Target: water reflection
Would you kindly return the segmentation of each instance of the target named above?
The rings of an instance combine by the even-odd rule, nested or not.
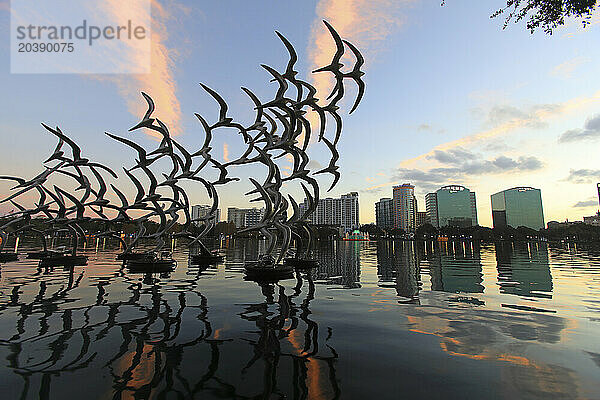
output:
[[[449,252],[446,247],[442,248],[437,251],[427,254],[426,258],[429,262],[429,271],[431,279],[431,289],[437,291],[441,291],[453,293],[483,293],[484,289],[483,282],[482,266],[479,245],[461,242]]]
[[[550,270],[547,244],[540,243],[516,243],[500,242],[495,245],[495,251],[497,263],[498,277],[498,281],[502,292],[524,296],[548,298],[552,298],[552,276]]]
[[[360,288],[360,243],[354,242],[335,242],[328,241],[324,242],[319,242],[316,252],[316,257],[320,265],[315,272],[315,280],[325,283],[340,285],[344,288],[349,289]]]
[[[108,392],[112,398],[141,398],[173,396],[183,398],[202,396],[241,398],[264,398],[292,396],[299,399],[318,397],[338,398],[340,394],[335,371],[335,361],[338,355],[330,344],[319,345],[333,336],[333,329],[319,330],[319,324],[311,318],[310,302],[315,298],[315,284],[311,273],[296,276],[295,285],[289,289],[279,284],[265,284],[255,288],[264,297],[262,301],[242,305],[243,311],[238,314],[245,326],[240,330],[247,333],[250,323],[255,329],[254,333],[226,338],[212,327],[208,298],[201,292],[199,273],[190,269],[182,279],[163,274],[130,274],[117,264],[102,264],[113,267],[113,273],[85,276],[85,269],[38,269],[28,280],[15,279],[6,302],[0,308],[2,315],[2,352],[6,353],[7,367],[21,379],[20,392],[16,392],[16,386],[9,389],[15,398],[41,397],[48,398],[78,391],[63,378],[87,370],[102,371],[111,382],[94,389]],[[236,379],[227,377],[252,375],[253,370],[261,370],[262,379],[247,388]],[[239,348],[239,338],[250,347],[247,352]],[[223,350],[229,353],[227,364],[221,365]],[[82,380],[98,384],[93,375]],[[9,321],[11,317],[16,319],[12,334]],[[252,356],[244,361],[243,353],[248,353]],[[40,274],[48,279],[38,281]],[[234,348],[226,348],[236,342]]]
[[[419,265],[420,261],[414,242],[392,241],[377,242],[378,274],[380,278],[380,286],[385,287],[394,286],[398,295],[406,301],[418,304],[418,294],[421,286]],[[394,282],[394,285],[390,285],[389,282]]]
[[[481,259],[478,246],[462,243],[447,243],[421,242],[383,241],[377,243],[377,254],[379,285],[383,287],[395,286],[398,295],[408,299],[418,304],[418,294],[422,287],[422,272],[428,273],[431,283],[431,290],[455,293],[480,293],[484,291]]]
[[[469,242],[436,243],[432,242],[419,243],[396,241],[382,241],[377,243],[377,266],[380,286],[385,287],[394,286],[397,290],[398,295],[416,301],[422,286],[423,272],[428,273],[431,286],[431,290],[452,293],[484,293],[482,262],[480,245]],[[547,245],[538,243],[522,244],[500,243],[494,245],[497,264],[497,279],[502,293],[524,296],[552,298],[552,279],[549,262]]]
[[[250,369],[257,368],[256,362],[262,360],[262,392],[248,398],[286,398],[286,390],[280,385],[280,381],[291,381],[294,399],[323,398],[338,399],[341,393],[337,382],[335,364],[338,354],[329,344],[325,345],[329,354],[321,354],[319,344],[320,340],[319,325],[310,318],[311,312],[309,308],[310,301],[314,299],[315,287],[311,272],[303,276],[297,272],[296,277],[297,282],[293,289],[293,294],[286,295],[286,288],[278,284],[259,284],[265,300],[261,303],[245,305],[245,311],[239,314],[242,319],[254,323],[257,329],[252,339],[245,339],[253,348],[252,356],[242,369],[242,374],[246,374]],[[307,284],[306,295],[297,305],[295,300],[300,298],[305,280]],[[325,342],[331,338],[333,331],[329,328]]]
[[[133,274],[113,259],[119,246],[85,250],[91,259],[87,267],[39,268],[35,262],[26,260],[3,265],[0,281],[0,388],[4,398],[60,398],[64,397],[139,398],[329,399],[374,397],[395,398],[400,393],[419,398],[455,397],[540,398],[597,398],[600,394],[600,344],[597,340],[600,327],[593,319],[600,289],[600,258],[586,253],[567,253],[538,244],[481,246],[465,243],[448,244],[403,242],[351,243],[322,243],[315,252],[320,268],[271,285],[244,281],[240,265],[256,255],[256,242],[225,243],[226,262],[206,269],[187,265],[188,253],[176,248],[177,267],[173,272],[161,274]],[[469,294],[471,300],[456,303],[456,293]]]

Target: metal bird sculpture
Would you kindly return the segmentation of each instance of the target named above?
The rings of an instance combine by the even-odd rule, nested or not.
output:
[[[264,207],[260,221],[257,225],[245,227],[240,233],[256,232],[268,239],[266,249],[253,268],[260,274],[285,271],[292,244],[296,241],[294,265],[302,265],[303,260],[308,263],[313,235],[309,220],[319,205],[320,189],[315,175],[330,174],[334,178],[327,191],[334,189],[340,180],[338,144],[343,134],[342,115],[347,81],[357,88],[349,113],[353,113],[363,99],[365,91],[364,70],[365,60],[356,46],[341,37],[331,24],[323,21],[335,45],[335,52],[327,65],[314,69],[313,73],[329,73],[335,82],[332,91],[325,96],[307,81],[298,78],[298,55],[290,41],[280,32],[275,33],[286,49],[288,58],[282,71],[265,64],[261,65],[276,89],[271,99],[263,101],[245,86],[241,88],[250,100],[255,120],[247,124],[235,120],[224,98],[213,89],[201,83],[201,87],[218,105],[217,120],[209,121],[199,113],[195,113],[204,133],[201,145],[197,150],[191,150],[180,141],[173,138],[167,125],[155,116],[155,102],[149,94],[141,92],[147,108],[140,121],[131,128],[129,132],[148,131],[161,140],[156,148],[149,150],[134,140],[105,132],[108,137],[135,151],[136,157],[131,165],[123,167],[122,180],[110,167],[83,157],[81,147],[58,127],[42,126],[59,140],[49,157],[43,162],[44,170],[32,179],[0,175],[0,179],[16,182],[9,194],[0,203],[11,202],[18,210],[6,217],[0,233],[6,237],[6,229],[22,232],[32,228],[31,219],[40,217],[49,228],[38,231],[72,232],[74,257],[78,241],[86,235],[80,224],[90,221],[101,223],[105,230],[97,236],[118,238],[124,248],[123,259],[132,261],[134,257],[148,258],[149,254],[135,253],[134,248],[144,240],[154,240],[155,246],[151,262],[160,262],[155,256],[165,246],[167,239],[176,237],[187,238],[191,246],[199,246],[204,261],[217,260],[221,256],[208,250],[202,241],[215,225],[220,197],[217,188],[240,180],[231,172],[239,167],[266,170],[265,180],[249,178],[252,188],[246,195],[258,195],[249,202],[261,201]],[[236,130],[243,140],[244,150],[239,156],[220,161],[213,153],[213,140],[223,130]],[[186,185],[198,185],[212,201],[207,215],[192,219],[190,196],[185,189]],[[307,150],[313,140],[313,136],[327,147],[331,157],[327,167],[313,172]],[[38,200],[29,209],[16,200],[30,191],[38,192]],[[117,233],[126,222],[137,227],[129,243]],[[297,184],[306,197],[299,203],[286,189]],[[347,48],[355,60],[350,69],[345,69],[342,61]],[[67,180],[76,187],[69,190],[67,184],[50,184],[57,175]],[[318,128],[308,116],[309,112],[316,113]],[[134,188],[131,198],[121,184]],[[286,159],[291,166],[281,166]],[[322,105],[318,97],[325,98]]]

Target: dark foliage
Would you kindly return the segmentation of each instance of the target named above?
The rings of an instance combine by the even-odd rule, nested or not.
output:
[[[600,227],[581,223],[574,223],[576,224],[560,225],[543,231],[544,235],[551,241],[564,240],[583,242],[593,242],[600,243]]]
[[[318,240],[328,240],[332,239],[336,240],[340,238],[339,231],[335,228],[330,226],[324,225],[312,225],[313,232]]]
[[[425,237],[429,235],[435,235],[439,232],[438,231],[433,225],[429,224],[425,224],[421,226],[419,226],[416,230],[416,235],[420,237]]]
[[[551,35],[554,29],[564,24],[565,18],[570,17],[581,19],[584,27],[588,24],[592,14],[596,7],[597,0],[507,0],[506,6],[495,12],[491,17],[494,18],[502,15],[506,15],[504,26],[505,29],[511,21],[518,23],[527,18],[526,26],[532,33],[539,28],[543,29],[545,33]]]
[[[370,224],[363,225],[360,227],[360,231],[364,233],[368,233],[370,237],[382,237],[386,235],[386,233],[383,229],[376,225],[372,223]]]
[[[541,29],[547,34],[551,35],[554,29],[564,24],[566,18],[572,17],[580,20],[585,28],[590,22],[591,17],[597,6],[597,0],[506,0],[506,5],[492,14],[491,18],[505,16],[505,20],[503,26],[504,30],[511,22],[517,24],[526,19],[526,26],[533,34],[537,29]],[[442,6],[445,5],[445,0],[442,0]]]
[[[396,237],[400,237],[406,234],[406,233],[403,229],[399,228],[392,228],[388,233],[392,236]]]

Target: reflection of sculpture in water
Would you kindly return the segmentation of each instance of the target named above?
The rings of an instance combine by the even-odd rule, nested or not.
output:
[[[500,290],[503,293],[545,298],[551,298],[553,289],[552,278],[549,264],[548,249],[547,244],[534,242],[530,243],[513,243],[501,242],[495,244],[495,249]]]
[[[278,386],[278,376],[292,376],[294,398],[301,399],[322,397],[335,399],[340,398],[341,393],[336,376],[335,363],[338,356],[333,347],[326,345],[332,355],[324,356],[319,355],[319,335],[318,324],[309,318],[310,313],[309,304],[314,297],[315,287],[310,271],[306,276],[308,287],[306,297],[299,306],[294,303],[294,299],[300,295],[304,280],[299,272],[296,276],[297,282],[292,295],[286,295],[284,287],[277,284],[260,284],[262,292],[265,297],[265,302],[246,306],[245,311],[240,314],[241,318],[255,323],[258,330],[259,339],[246,339],[253,346],[253,355],[243,368],[242,374],[255,367],[258,360],[262,360],[264,364],[262,393],[248,398],[272,398],[272,396],[286,397],[286,392]],[[285,373],[291,365],[283,363],[284,358],[292,361],[291,374]],[[284,343],[291,344],[291,352],[281,351]],[[306,325],[304,332],[300,333],[301,321]],[[331,338],[332,332],[330,328],[326,340]],[[289,328],[285,325],[290,320]],[[277,299],[274,298],[277,291]]]
[[[202,281],[195,276],[173,277],[168,291],[160,280],[153,279],[150,285],[144,285],[142,275],[132,276],[116,270],[107,276],[88,276],[88,285],[81,285],[85,271],[74,269],[40,269],[37,274],[44,274],[44,280],[38,281],[39,277],[5,279],[2,285],[10,285],[5,303],[0,300],[0,317],[2,322],[16,314],[16,324],[1,323],[3,340],[0,345],[7,354],[7,369],[23,381],[22,387],[12,385],[7,396],[12,398],[78,396],[90,385],[99,385],[112,398],[212,397],[255,398],[240,394],[244,384],[233,373],[238,362],[222,362],[233,352],[236,361],[244,359],[239,352],[241,340],[224,338],[211,324],[207,299],[197,288]],[[250,359],[241,366],[247,372],[255,371],[260,363],[264,364],[264,385],[253,385],[251,390],[266,395],[283,394],[297,398],[314,398],[317,391],[329,398],[340,398],[335,369],[337,355],[331,346],[320,347],[321,343],[330,339],[332,331],[320,331],[317,323],[311,319],[310,302],[314,298],[315,286],[311,275],[297,275],[297,283],[291,294],[286,294],[283,286],[266,284],[262,286],[265,301],[247,306],[240,316],[258,327],[258,336],[247,338],[252,350]],[[80,385],[73,387],[73,374],[78,374]],[[82,296],[89,288],[96,292]]]
[[[394,281],[398,296],[405,298],[406,300],[401,302],[419,303],[418,294],[421,286],[419,260],[415,246],[415,242],[391,241],[383,241],[377,243],[378,273],[380,277],[381,286],[386,286],[384,282]]]
[[[47,275],[47,281],[41,281],[37,295],[31,302],[24,302],[20,296],[27,284],[14,284],[8,304],[0,308],[1,312],[10,307],[19,311],[15,334],[2,344],[9,349],[8,366],[25,381],[19,397],[26,398],[32,394],[34,382],[39,381],[39,398],[46,398],[65,390],[72,394],[74,389],[61,387],[62,381],[52,382],[66,372],[83,370],[108,369],[113,380],[113,398],[119,398],[130,394],[137,398],[147,398],[155,392],[159,398],[172,392],[180,397],[190,397],[203,390],[209,383],[223,389],[231,385],[213,380],[219,357],[219,346],[225,341],[212,338],[213,331],[207,317],[208,311],[206,298],[196,290],[197,281],[191,278],[183,283],[176,294],[168,292],[163,295],[158,285],[144,286],[138,281],[125,278],[127,282],[115,282],[119,288],[122,283],[128,283],[128,298],[110,303],[110,290],[120,272],[108,277],[97,278],[96,286],[97,294],[94,303],[79,306],[72,301],[83,277],[83,271],[75,277],[73,267],[67,271],[67,284],[63,282],[64,275]],[[194,369],[193,380],[183,376],[182,360],[184,352],[199,352],[206,349],[210,352],[209,363],[204,374],[199,377],[197,364]],[[186,332],[195,332],[194,337],[178,338],[182,330],[182,316],[186,310],[198,313],[187,322]],[[33,338],[25,333],[34,325],[39,325],[39,330]],[[101,346],[113,340],[120,336],[120,345]],[[195,321],[199,321],[200,327],[189,327]],[[188,301],[198,302],[195,306],[187,306]],[[58,290],[52,293],[52,289],[58,286]]]
[[[179,397],[190,397],[202,391],[214,375],[218,367],[219,357],[219,345],[225,341],[210,338],[213,333],[210,323],[207,318],[208,311],[206,298],[199,293],[193,293],[200,297],[200,303],[197,307],[200,311],[197,317],[204,327],[197,330],[198,335],[187,340],[183,340],[177,337],[181,331],[182,315],[186,308],[186,292],[179,292],[178,297],[179,307],[174,315],[159,311],[164,301],[154,285],[153,289],[152,306],[147,322],[133,327],[137,328],[124,335],[124,341],[119,352],[107,364],[112,372],[114,383],[114,399],[130,392],[137,398],[146,398],[155,393],[158,399],[171,393]],[[183,374],[182,361],[186,352],[198,351],[201,344],[208,345],[210,353],[210,360],[207,367],[200,367],[201,374],[196,368],[193,375],[195,379],[191,380]],[[160,321],[165,324],[161,333],[150,334],[150,327]],[[135,340],[135,349],[132,353],[130,347]],[[155,335],[159,338],[151,337]]]

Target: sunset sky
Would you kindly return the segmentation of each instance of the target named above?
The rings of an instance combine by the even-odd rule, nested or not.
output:
[[[259,64],[268,64],[282,71],[287,61],[287,52],[273,31],[282,32],[298,50],[300,75],[307,80],[313,67],[329,60],[335,48],[321,20],[327,19],[343,37],[356,44],[365,56],[366,97],[354,114],[348,115],[352,97],[343,106],[344,129],[339,145],[342,178],[338,186],[324,197],[359,191],[362,223],[374,222],[374,204],[380,197],[391,197],[393,184],[414,183],[420,210],[425,210],[424,194],[447,184],[463,184],[476,192],[480,225],[491,226],[490,194],[515,186],[533,186],[542,190],[545,220],[578,220],[599,210],[595,183],[600,181],[599,151],[600,147],[600,14],[585,29],[575,20],[548,36],[541,31],[532,34],[521,24],[502,29],[503,20],[488,18],[505,1],[447,1],[443,8],[438,1],[403,0],[237,1],[187,1],[157,0],[153,5],[152,75],[10,74],[10,8],[7,0],[0,0],[0,59],[0,126],[3,140],[0,149],[0,174],[30,177],[42,170],[41,162],[51,154],[57,142],[40,126],[41,122],[59,126],[82,146],[85,156],[116,167],[132,165],[134,153],[104,135],[105,130],[126,137],[128,129],[139,121],[146,107],[139,91],[150,93],[157,105],[157,113],[183,144],[195,150],[205,138],[193,112],[215,119],[219,111],[215,101],[197,84],[201,82],[218,91],[230,103],[230,112],[240,120],[252,121],[254,112],[241,86],[250,88],[262,99],[272,95],[277,86]],[[233,174],[244,179],[220,190],[222,217],[227,207],[249,205],[242,195],[252,187],[247,176],[264,176],[264,170],[235,170]],[[242,153],[245,147],[239,135],[225,134],[213,138],[214,153],[226,159]],[[327,154],[320,143],[311,144],[311,155],[318,164],[327,165]],[[189,187],[193,203],[207,202],[202,188]],[[151,148],[153,139],[136,132],[135,140]],[[11,185],[0,182],[0,194],[6,195]],[[323,193],[331,182],[329,177],[321,177]],[[317,87],[326,88],[328,83],[311,78]],[[116,2],[107,0],[106,5],[120,11]],[[301,199],[296,187],[289,190]]]

